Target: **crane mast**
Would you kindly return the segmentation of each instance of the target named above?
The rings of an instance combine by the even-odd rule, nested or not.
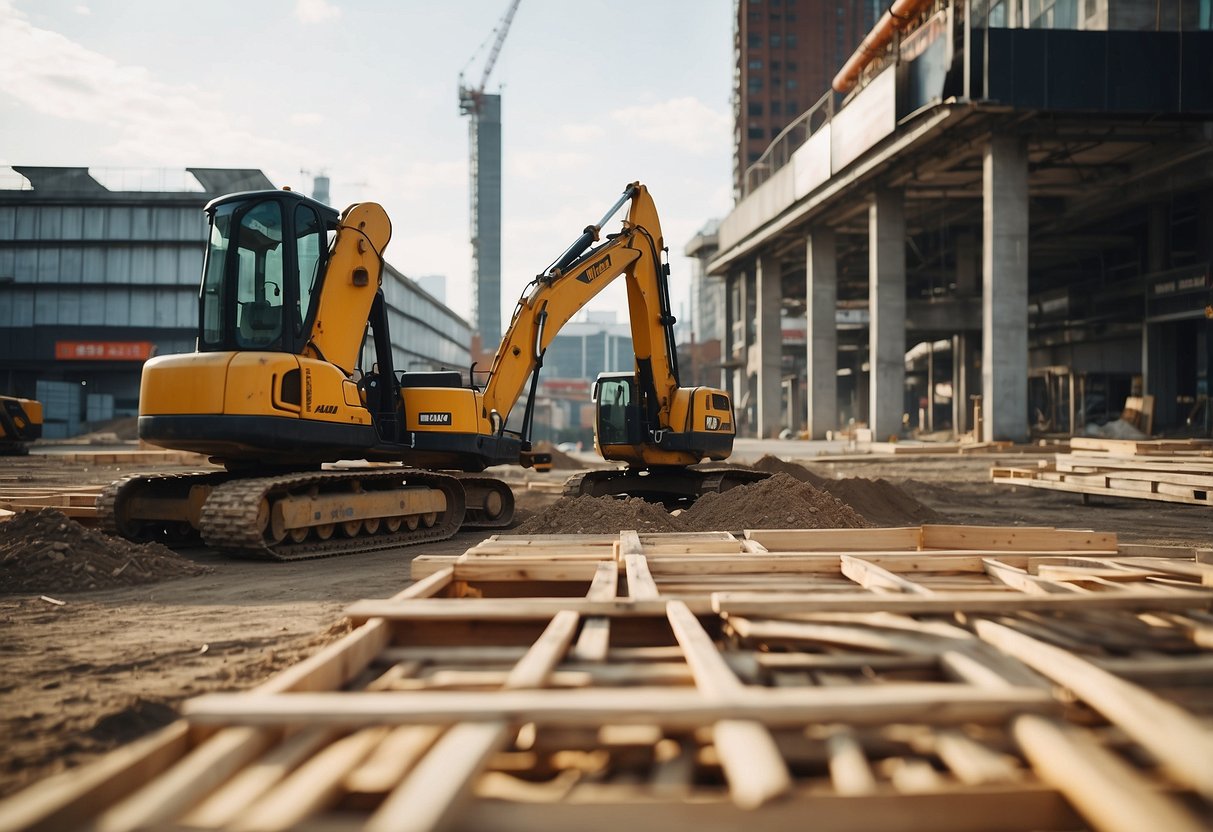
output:
[[[500,94],[487,94],[485,90],[520,1],[513,0],[492,34],[492,44],[477,86],[466,86],[462,72],[459,78],[459,105],[461,115],[469,115],[470,240],[472,247],[472,274],[475,328],[480,344],[496,344],[501,336],[500,298],[501,276],[501,99]]]

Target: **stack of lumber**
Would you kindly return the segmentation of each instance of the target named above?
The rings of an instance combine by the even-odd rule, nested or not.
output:
[[[183,720],[78,772],[43,782],[0,807],[9,828],[379,829],[537,830],[736,829],[913,830],[1203,829],[1213,814],[1213,705],[1206,693],[1213,674],[1213,569],[1188,550],[1119,545],[1114,535],[1045,529],[927,526],[909,529],[678,534],[494,537],[456,557],[417,559],[419,581],[391,598],[359,601],[347,610],[356,630],[250,692],[206,695],[187,702]]]
[[[42,508],[53,507],[65,515],[84,523],[96,518],[96,500],[103,486],[97,485],[63,487],[59,486],[19,486],[5,483],[0,485],[0,509],[10,512],[35,511]]]
[[[1073,438],[1069,454],[1056,454],[1054,464],[1037,468],[994,467],[991,472],[994,483],[1073,492],[1085,495],[1099,495],[1213,506],[1213,440],[1117,440],[1086,438]]]

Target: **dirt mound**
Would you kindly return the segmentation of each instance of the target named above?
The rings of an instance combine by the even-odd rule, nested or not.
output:
[[[752,465],[754,470],[770,473],[784,473],[800,481],[810,483],[819,489],[829,482],[826,478],[819,476],[803,466],[769,454],[764,456]]]
[[[515,534],[616,534],[623,529],[650,532],[672,532],[681,530],[679,519],[670,515],[660,506],[638,498],[618,499],[607,497],[580,496],[575,498],[562,498],[541,513],[531,517],[507,533]]]
[[[552,458],[552,468],[555,470],[584,470],[587,466],[575,458],[559,450],[549,442],[542,441],[535,443],[535,450],[550,453]]]
[[[0,546],[0,593],[65,593],[150,583],[212,572],[210,568],[192,562],[157,543],[138,544],[86,528],[53,508],[45,508],[35,512],[22,512],[3,524]]]
[[[836,497],[849,505],[871,523],[881,526],[917,525],[930,522],[938,522],[944,519],[939,513],[921,503],[904,490],[882,478],[872,479],[854,477],[838,480],[826,481],[823,487]]]
[[[743,529],[776,528],[804,529],[823,528],[864,528],[870,525],[848,505],[827,492],[801,481],[786,473],[776,473],[771,477],[756,483],[702,496],[679,517],[684,531],[738,531]]]

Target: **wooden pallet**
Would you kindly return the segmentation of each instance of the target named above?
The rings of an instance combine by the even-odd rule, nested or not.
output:
[[[13,512],[32,511],[50,507],[82,523],[96,518],[96,501],[103,486],[95,485],[67,487],[25,486],[8,485],[0,485],[0,508]]]
[[[430,575],[389,599],[360,601],[349,609],[354,632],[248,693],[205,695],[186,704],[185,719],[78,772],[46,781],[0,806],[5,828],[398,829],[785,829],[811,823],[824,830],[1199,829],[1213,808],[1213,734],[1208,727],[1210,571],[1186,550],[1119,547],[1114,536],[1040,529],[922,527],[902,530],[754,531],[745,535],[497,536],[448,563],[429,562]]]
[[[208,463],[208,456],[192,452],[160,449],[134,449],[122,451],[73,451],[61,453],[48,454],[46,458],[95,465],[158,465],[162,464],[203,465]]]
[[[1139,470],[1117,466],[1104,469],[1089,465],[1079,465],[1080,472],[1063,470],[1054,465],[1036,469],[995,467],[990,471],[994,484],[1029,487],[1099,496],[1119,497],[1206,506],[1213,506],[1213,475],[1201,473],[1178,473],[1178,469],[1159,471],[1155,469]]]
[[[1102,453],[1120,456],[1196,456],[1213,457],[1213,440],[1206,439],[1158,440],[1107,439],[1091,437],[1073,437],[1070,441],[1071,449],[1075,451]]]

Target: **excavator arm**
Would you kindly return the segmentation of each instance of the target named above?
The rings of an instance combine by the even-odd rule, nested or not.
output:
[[[542,366],[544,352],[565,324],[594,297],[621,275],[625,278],[634,348],[642,391],[653,422],[669,425],[670,396],[678,384],[666,266],[661,257],[663,243],[658,214],[646,186],[633,182],[598,223],[587,228],[545,272],[535,278],[522,295],[494,359],[484,394],[485,409],[506,418],[521,395],[528,379]],[[628,202],[630,206],[622,230],[600,243],[602,227]]]

